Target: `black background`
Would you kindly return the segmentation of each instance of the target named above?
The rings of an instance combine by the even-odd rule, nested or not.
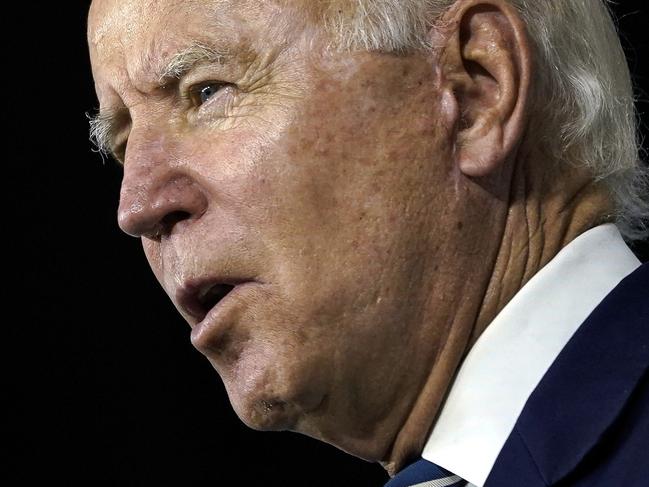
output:
[[[138,241],[119,232],[116,217],[121,170],[91,151],[85,112],[97,109],[85,41],[87,2],[64,1],[17,7],[4,17],[11,32],[5,42],[4,101],[2,113],[4,130],[4,190],[8,207],[2,233],[5,262],[5,304],[2,403],[8,406],[2,433],[10,452],[2,462],[17,481],[4,485],[42,485],[47,481],[65,485],[122,486],[229,485],[226,475],[235,472],[240,485],[292,486],[380,486],[387,477],[382,468],[347,455],[333,447],[293,433],[261,433],[247,429],[233,413],[220,380],[206,360],[190,346],[189,330],[151,274]],[[647,12],[625,1],[615,6],[638,91],[645,135],[648,109],[646,58],[649,53]],[[635,248],[643,261],[649,256],[646,246]]]

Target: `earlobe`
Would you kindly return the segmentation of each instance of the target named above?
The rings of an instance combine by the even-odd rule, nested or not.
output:
[[[456,121],[456,163],[461,172],[470,177],[484,177],[498,170],[515,151],[522,137],[526,121],[531,63],[531,49],[525,27],[517,12],[505,0],[460,0],[450,9],[444,23],[448,29],[442,53],[439,59],[444,78],[454,96],[458,114]]]

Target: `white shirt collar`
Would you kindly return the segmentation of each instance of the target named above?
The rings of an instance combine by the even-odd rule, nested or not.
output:
[[[605,296],[625,277],[641,264],[626,245],[615,225],[605,224],[589,230],[567,245],[524,286],[501,311],[478,339],[462,363],[423,451],[422,456],[468,481],[473,486],[482,487],[528,398],[563,347],[586,318]]]

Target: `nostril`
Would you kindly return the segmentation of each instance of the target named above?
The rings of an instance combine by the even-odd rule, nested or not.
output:
[[[159,221],[155,225],[149,232],[145,232],[143,235],[150,239],[159,240],[162,235],[168,235],[176,224],[180,221],[191,218],[191,213],[184,211],[174,211],[167,214]]]
[[[190,213],[186,211],[181,211],[179,210],[171,212],[163,217],[160,223],[166,232],[167,231],[171,230],[176,223],[183,220],[188,219],[191,217]]]
[[[118,217],[120,228],[126,233],[135,237],[145,237],[157,240],[173,232],[175,226],[185,220],[199,219],[206,211],[208,204],[207,198],[198,183],[184,176],[177,174],[161,164],[159,168],[160,173],[152,174],[134,165],[130,172],[125,171],[120,197],[120,203]]]

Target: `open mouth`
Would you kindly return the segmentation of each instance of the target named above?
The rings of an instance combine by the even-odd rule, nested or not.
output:
[[[204,291],[200,292],[197,298],[200,305],[203,317],[227,295],[236,286],[228,284],[216,284],[205,289]]]
[[[237,284],[231,284],[211,281],[210,283],[189,283],[179,290],[177,294],[177,301],[182,310],[196,319],[201,322],[209,312],[235,288]]]

